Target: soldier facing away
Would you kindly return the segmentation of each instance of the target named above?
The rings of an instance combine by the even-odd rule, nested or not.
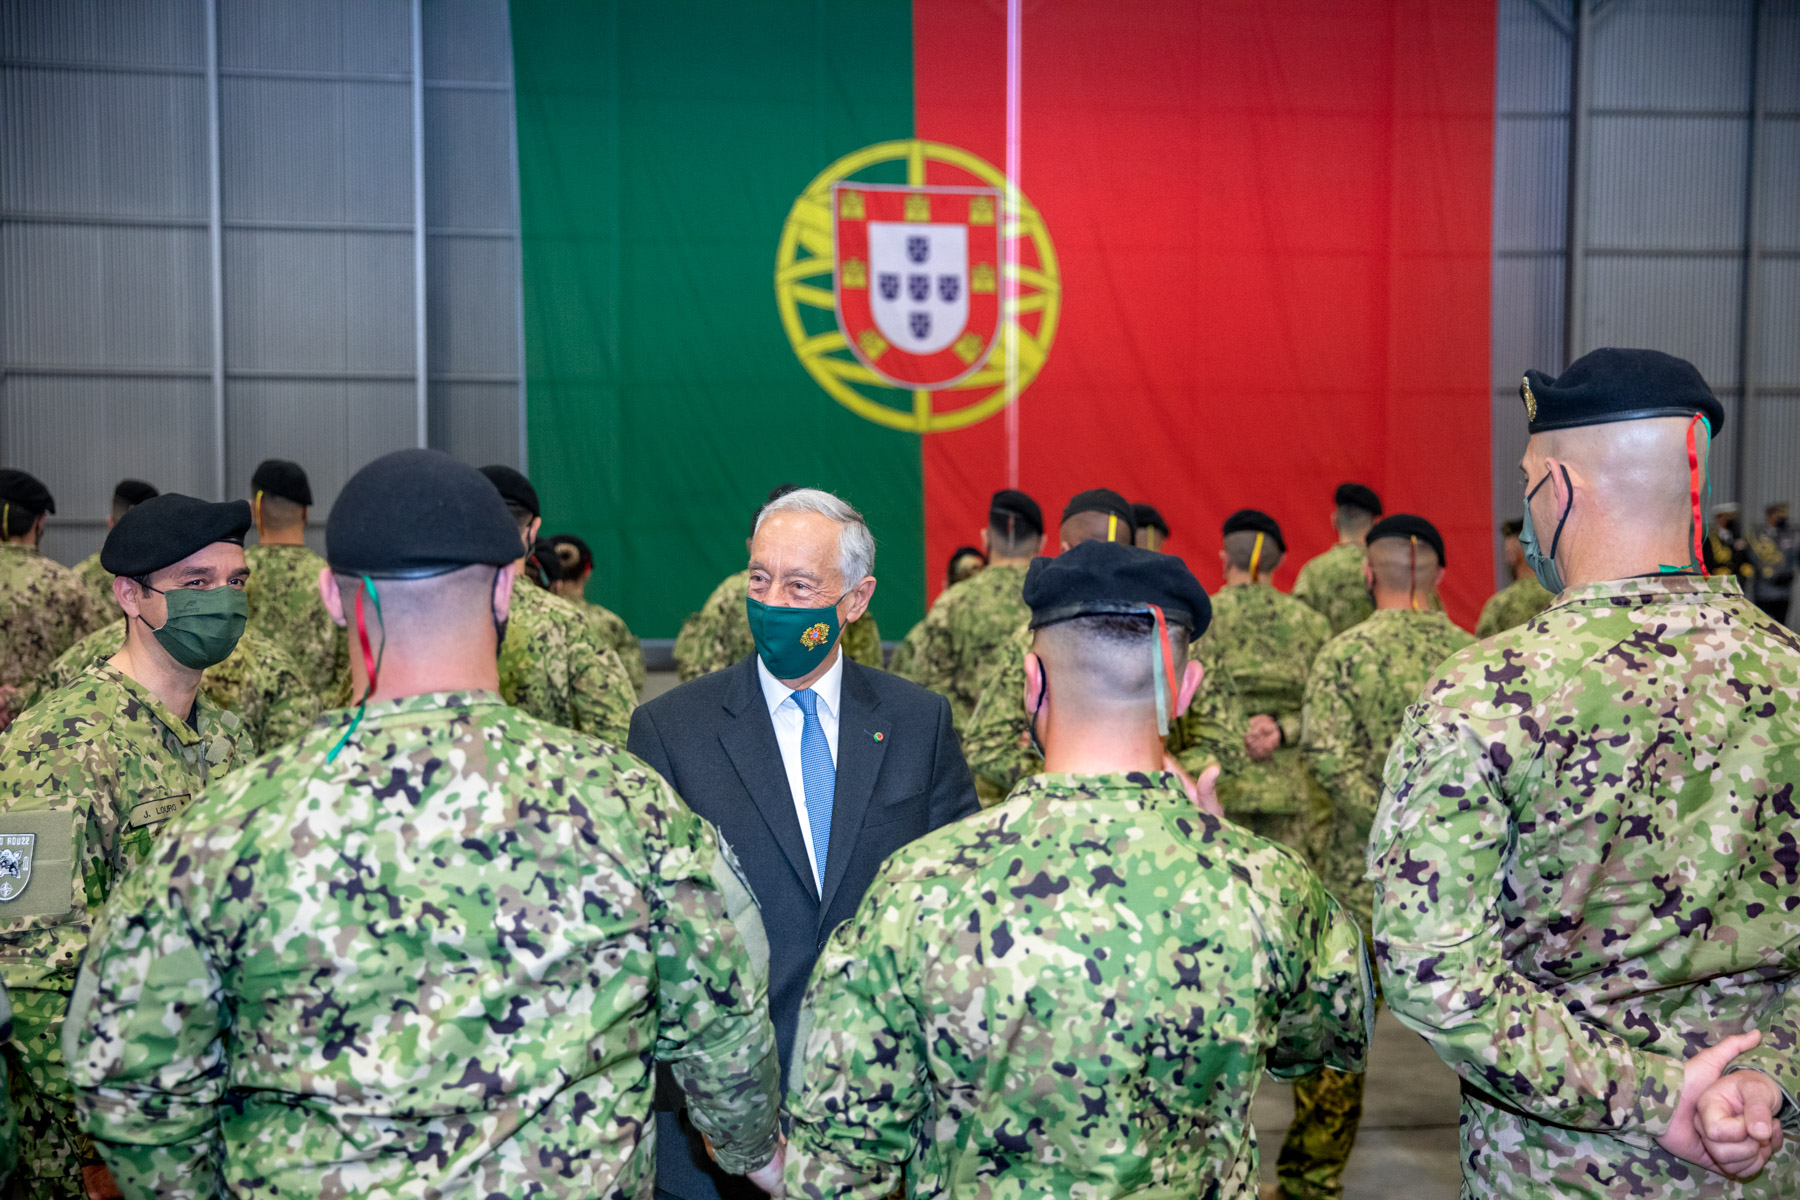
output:
[[[1374,610],[1363,584],[1362,565],[1367,531],[1383,512],[1381,500],[1373,490],[1362,484],[1347,482],[1336,488],[1331,523],[1338,539],[1334,545],[1302,566],[1293,589],[1293,595],[1326,617],[1334,636],[1367,617]]]
[[[1370,846],[1376,944],[1387,1003],[1461,1075],[1463,1196],[1555,1195],[1640,1200],[1800,1195],[1800,1156],[1779,1146],[1777,1125],[1800,1132],[1800,859],[1794,847],[1796,785],[1800,783],[1800,640],[1753,606],[1734,579],[1701,574],[1700,474],[1689,470],[1721,428],[1723,408],[1691,364],[1656,351],[1601,349],[1580,358],[1558,379],[1531,370],[1521,388],[1531,435],[1523,458],[1526,555],[1557,602],[1532,622],[1465,649],[1443,666],[1410,712],[1390,757]]]
[[[988,565],[987,553],[976,546],[958,546],[950,557],[947,568],[945,588],[934,601],[933,607],[956,585],[978,573]],[[923,617],[908,632],[895,649],[888,664],[890,672],[912,681],[914,656],[924,637],[925,623]]]
[[[1555,598],[1537,579],[1526,560],[1519,538],[1523,527],[1522,520],[1508,520],[1501,525],[1504,561],[1513,581],[1487,600],[1479,615],[1475,630],[1478,640],[1526,623],[1549,606]]]
[[[668,1061],[727,1170],[779,1175],[777,1063],[764,994],[765,942],[754,901],[715,834],[639,759],[506,706],[497,693],[496,645],[511,604],[519,535],[502,501],[480,474],[436,451],[406,450],[377,459],[345,484],[327,526],[327,610],[366,629],[370,647],[352,663],[362,707],[325,715],[309,737],[208,790],[166,832],[161,851],[114,896],[84,965],[65,1044],[86,1127],[133,1196],[647,1197],[654,1173],[647,1135],[655,1061]]]
[[[0,732],[5,729],[30,690],[37,674],[73,643],[100,623],[99,614],[82,581],[69,569],[43,555],[40,549],[47,514],[55,513],[55,499],[39,480],[22,470],[0,469]]]
[[[563,577],[551,585],[551,590],[572,604],[587,617],[601,643],[615,651],[623,662],[637,696],[641,700],[645,683],[645,661],[640,640],[616,612],[587,598],[586,591],[595,570],[593,554],[585,540],[572,534],[560,534],[547,539],[563,568]]]
[[[1004,804],[933,832],[890,857],[854,916],[834,933],[811,978],[790,1100],[789,1196],[887,1198],[904,1182],[911,1196],[1064,1197],[1236,1195],[1254,1185],[1258,1155],[1248,1112],[1263,1068],[1285,1077],[1324,1065],[1362,1070],[1371,1015],[1367,968],[1356,927],[1292,853],[1218,818],[1208,775],[1198,785],[1169,770],[1163,736],[1200,682],[1201,667],[1185,662],[1185,641],[1208,622],[1207,594],[1176,557],[1096,540],[1032,565],[1024,591],[1036,630],[1028,667],[1028,704],[1045,749],[1047,772],[1022,782]]]
[[[0,974],[14,1007],[14,1034],[4,1049],[21,1127],[17,1188],[33,1200],[60,1200],[110,1192],[104,1166],[77,1125],[60,1037],[78,966],[103,909],[122,881],[151,857],[155,840],[203,786],[251,759],[251,745],[236,717],[216,707],[201,691],[202,671],[231,653],[245,621],[243,538],[250,524],[249,506],[241,501],[218,505],[168,492],[133,508],[108,534],[101,556],[128,624],[123,648],[23,714],[0,742],[0,843],[19,857],[0,878]]]
[[[101,556],[98,550],[72,568],[88,591],[98,618],[103,623],[109,621],[117,611],[112,589],[113,574],[106,571],[100,560]],[[109,531],[132,507],[161,493],[155,486],[141,480],[125,479],[115,485],[106,527]]]
[[[327,564],[305,545],[306,521],[313,498],[308,477],[298,463],[271,458],[259,464],[252,476],[252,509],[259,540],[244,551],[252,570],[247,596],[250,607],[249,630],[279,645],[299,668],[306,685],[323,708],[335,708],[349,702],[348,632],[332,622],[320,602],[319,577]]]

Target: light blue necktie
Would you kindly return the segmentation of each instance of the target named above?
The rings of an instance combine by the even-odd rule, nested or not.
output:
[[[792,692],[792,697],[804,715],[801,749],[802,778],[820,892],[822,898],[835,790],[835,766],[828,741],[817,712],[818,696],[808,688]]]

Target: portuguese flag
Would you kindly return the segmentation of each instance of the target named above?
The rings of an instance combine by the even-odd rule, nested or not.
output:
[[[1073,492],[1103,485],[1160,508],[1173,528],[1171,544],[1210,586],[1218,582],[1218,525],[1237,507],[1261,507],[1282,521],[1291,551],[1277,584],[1330,542],[1331,491],[1345,479],[1375,486],[1391,511],[1418,511],[1439,525],[1455,560],[1444,593],[1452,617],[1469,626],[1491,587],[1489,340],[1495,12],[1492,4],[1392,0],[1074,0],[1025,4],[1011,54],[1005,0],[862,0],[849,4],[692,0],[667,5],[513,0],[531,475],[545,503],[547,530],[583,534],[597,557],[595,595],[646,637],[670,636],[722,576],[741,567],[751,514],[771,486],[788,481],[835,490],[865,512],[878,541],[876,614],[888,639],[901,636],[940,588],[950,550],[977,540],[991,492],[1016,480],[1054,519]],[[1009,64],[1018,85],[1009,138]]]

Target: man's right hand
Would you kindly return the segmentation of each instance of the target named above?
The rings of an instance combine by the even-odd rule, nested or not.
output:
[[[774,1157],[763,1167],[750,1173],[746,1178],[757,1187],[771,1196],[779,1198],[785,1196],[784,1172],[785,1164],[785,1138],[777,1147]]]
[[[1720,1174],[1726,1173],[1722,1164],[1713,1158],[1703,1139],[1697,1114],[1700,1097],[1718,1082],[1725,1068],[1739,1055],[1757,1046],[1761,1040],[1761,1032],[1752,1031],[1726,1038],[1687,1059],[1684,1065],[1684,1081],[1668,1130],[1656,1139],[1663,1149],[1678,1157]]]
[[[89,1164],[82,1168],[84,1190],[89,1200],[123,1200],[123,1195],[106,1166]]]
[[[1785,1100],[1781,1086],[1761,1071],[1749,1069],[1724,1074],[1701,1094],[1697,1100],[1695,1122],[1703,1147],[1722,1173],[1742,1180],[1758,1173],[1783,1142],[1783,1132],[1776,1118]]]
[[[1246,752],[1250,759],[1257,762],[1267,761],[1280,746],[1282,738],[1280,726],[1274,718],[1263,713],[1250,716],[1244,740]]]

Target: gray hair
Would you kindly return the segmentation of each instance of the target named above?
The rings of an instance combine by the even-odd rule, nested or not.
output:
[[[875,542],[862,515],[852,506],[837,496],[821,489],[801,488],[781,496],[765,505],[757,517],[755,528],[758,532],[768,516],[783,512],[805,512],[823,516],[839,524],[839,565],[845,587],[852,587],[873,572]]]

